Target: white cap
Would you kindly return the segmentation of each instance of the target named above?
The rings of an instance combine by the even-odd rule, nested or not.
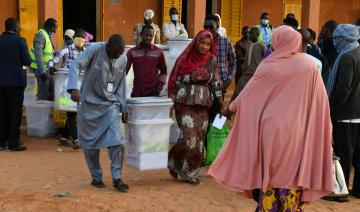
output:
[[[65,35],[71,38],[73,38],[75,34],[75,31],[71,29],[67,29],[64,34]]]
[[[147,9],[144,13],[144,18],[147,20],[149,20],[153,18],[154,16],[154,11],[150,9]]]

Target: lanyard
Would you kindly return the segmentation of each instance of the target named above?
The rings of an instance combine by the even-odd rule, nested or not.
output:
[[[107,74],[107,79],[106,77],[107,80],[105,81],[109,81],[109,75],[111,72],[111,78],[113,81],[114,77],[113,68],[110,58],[109,59],[109,67],[110,69]]]

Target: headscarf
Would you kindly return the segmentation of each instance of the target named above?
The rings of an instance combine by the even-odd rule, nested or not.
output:
[[[211,55],[210,51],[205,54],[202,54],[198,51],[197,46],[201,39],[206,38],[210,38],[211,42],[213,42],[213,37],[210,31],[206,30],[200,30],[192,41],[180,55],[176,61],[176,62],[169,79],[169,91],[175,84],[177,77],[182,76],[183,76],[190,73],[197,68],[205,64],[208,60]]]
[[[338,53],[338,55],[336,59],[333,67],[330,73],[329,80],[326,87],[329,98],[333,97],[332,96],[335,83],[335,80],[337,75],[339,63],[342,56],[346,53],[351,51],[355,49],[359,46],[358,40],[360,39],[360,29],[358,26],[350,24],[341,24],[334,30],[333,35],[334,41],[334,45]]]
[[[144,13],[144,18],[147,20],[149,20],[153,18],[154,16],[154,11],[150,9],[147,9]]]
[[[223,37],[227,37],[227,33],[225,28],[223,27],[222,26],[222,22],[221,18],[219,14],[215,14],[215,17],[216,15],[219,19],[219,26],[217,31],[220,36]]]
[[[219,29],[222,25],[222,21],[221,18],[219,14],[215,14],[215,17],[216,15],[219,19]]]
[[[274,50],[267,58],[263,60],[263,63],[274,62],[280,60],[278,59],[283,59],[288,58],[297,53],[301,53],[301,48],[302,38],[300,33],[299,33],[291,27],[284,25],[281,26],[275,29],[272,36],[271,45]],[[288,32],[289,33],[284,33],[284,32]]]
[[[86,43],[91,42],[89,41],[93,40],[93,35],[88,32],[85,32],[85,37]]]
[[[269,186],[288,189],[297,188],[303,190],[301,201],[311,201],[316,200],[332,192],[332,166],[331,143],[332,131],[328,99],[321,75],[317,68],[315,63],[304,54],[300,53],[301,45],[301,35],[289,26],[281,26],[275,30],[272,39],[272,45],[275,51],[259,65],[255,73],[238,96],[229,106],[231,111],[237,111],[233,126],[221,150],[207,173],[219,182],[237,191],[247,193],[251,198],[251,192],[255,189],[266,191]]]

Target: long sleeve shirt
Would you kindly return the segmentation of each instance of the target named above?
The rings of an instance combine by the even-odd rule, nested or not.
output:
[[[235,53],[233,49],[233,46],[231,42],[228,38],[219,36],[216,42],[217,47],[216,52],[216,57],[218,65],[218,67],[220,75],[220,78],[224,84],[225,83],[231,82],[232,78],[232,75],[236,68],[236,57]]]
[[[34,39],[33,49],[34,48],[35,61],[37,65],[39,70],[46,70],[46,68],[45,68],[47,64],[43,64],[45,63],[42,61],[43,50],[45,46],[46,42],[46,40],[44,36],[41,32],[37,32]],[[54,46],[53,43],[51,43],[53,47],[54,50]]]
[[[83,50],[79,50],[74,44],[70,45],[70,46],[63,49],[58,53],[57,53],[53,59],[49,61],[48,66],[49,68],[53,67],[61,62],[62,62],[61,68],[69,68],[69,66],[70,62],[74,61],[82,51]]]
[[[127,51],[127,60],[126,71],[128,72],[133,65],[134,77],[134,85],[131,97],[141,97],[148,96],[161,91],[166,82],[167,74],[167,68],[163,51],[159,48],[153,45],[148,49],[143,48],[139,45]]]
[[[170,23],[164,23],[162,27],[162,29],[163,33],[167,40],[172,39],[186,39],[188,38],[188,34],[183,24],[177,22],[175,26],[173,22],[168,22]],[[180,31],[184,32],[180,34]]]
[[[84,70],[84,77],[82,82],[80,95],[81,103],[78,107],[78,137],[80,145],[83,149],[98,149],[116,145],[125,144],[126,139],[120,135],[119,120],[119,113],[123,113],[127,112],[126,95],[126,87],[125,66],[127,60],[125,54],[116,59],[111,59],[107,54],[105,43],[96,43],[87,48],[77,59],[70,64],[68,86],[68,90],[77,89],[77,76],[80,71]],[[112,86],[109,89],[109,82]]]
[[[237,85],[237,82],[240,78],[244,70],[243,67],[242,67],[245,61],[246,54],[249,49],[251,42],[250,40],[242,39],[235,44],[236,63],[236,69],[235,82]]]
[[[331,115],[333,120],[337,121],[342,120],[349,120],[356,119],[360,118],[360,60],[360,47],[344,54],[341,58],[339,63],[337,76],[334,88],[333,96],[329,97],[330,101]]]
[[[271,43],[272,32],[271,28],[267,25],[268,26],[263,26],[262,24],[258,25],[260,26],[259,29],[260,27],[260,32],[262,35],[263,40],[262,40],[266,46],[267,47],[269,47]]]
[[[4,32],[0,37],[0,85],[5,86],[26,87],[26,71],[23,70],[23,66],[29,66],[31,62],[31,59],[29,54],[27,45],[25,39],[14,33],[10,32]]]

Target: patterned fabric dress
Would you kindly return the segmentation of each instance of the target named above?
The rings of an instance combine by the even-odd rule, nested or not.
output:
[[[258,212],[303,212],[304,210],[304,202],[301,201],[302,190],[290,189],[273,188],[269,187],[266,192],[262,192],[259,197],[258,206],[256,210]]]
[[[193,183],[198,181],[200,170],[204,156],[203,150],[203,146],[209,122],[208,109],[212,106],[213,98],[209,88],[210,85],[216,90],[221,89],[215,86],[219,79],[219,75],[216,66],[216,60],[214,56],[212,56],[205,65],[198,68],[189,74],[177,78],[176,85],[176,89],[168,91],[176,93],[175,108],[177,123],[180,129],[180,134],[178,142],[173,146],[169,153],[169,157],[168,166],[169,170],[176,173],[186,181]]]

